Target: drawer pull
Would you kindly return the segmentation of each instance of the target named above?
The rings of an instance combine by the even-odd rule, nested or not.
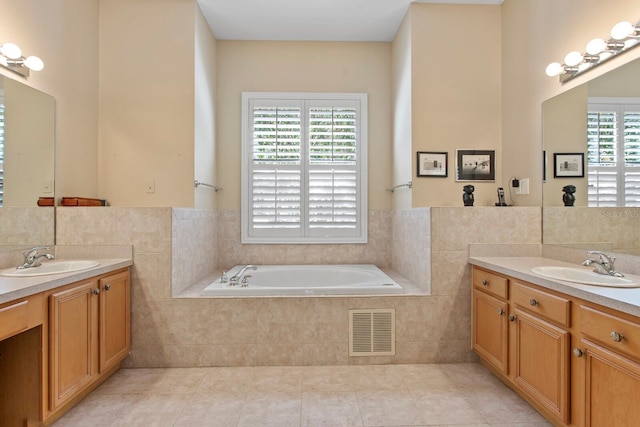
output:
[[[504,310],[501,308],[500,307],[497,311],[497,312],[501,317],[504,313]]]
[[[487,286],[489,285],[489,281],[488,281],[485,279],[483,279],[481,283],[482,283],[483,286]]]
[[[620,342],[623,340],[624,336],[620,333],[616,331],[612,331],[610,335],[613,341],[616,342]]]
[[[106,291],[109,291],[111,287],[111,285],[110,284],[106,284],[104,287],[105,292]]]
[[[583,355],[583,351],[580,349],[576,347],[577,348],[574,348],[573,352],[576,357],[582,357]]]
[[[95,295],[99,295],[100,293],[100,289],[98,288],[95,289],[91,292]]]
[[[538,301],[534,298],[531,298],[529,302],[531,306],[535,306],[538,305]]]
[[[514,321],[516,320],[516,316],[512,314],[508,316],[508,319],[513,322]]]

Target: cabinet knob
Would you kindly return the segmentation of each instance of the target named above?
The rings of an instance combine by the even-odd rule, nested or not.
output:
[[[508,319],[513,322],[514,321],[516,320],[516,316],[512,314],[508,316]]]
[[[100,293],[100,289],[98,288],[95,289],[91,292],[95,295],[99,295]]]
[[[623,340],[624,336],[620,333],[616,331],[612,331],[610,335],[613,341],[616,342],[620,342]]]
[[[485,279],[483,280],[481,281],[483,282],[481,282],[483,286],[488,286],[489,284],[489,282]]]
[[[503,315],[504,314],[504,310],[501,308],[500,307],[497,311],[497,312],[499,315]]]
[[[577,348],[574,348],[573,352],[576,357],[582,357],[583,355],[583,351],[580,349],[576,347]]]
[[[109,291],[111,287],[111,285],[109,284],[105,284],[104,289],[105,291]]]
[[[529,300],[531,306],[535,306],[539,304],[538,303],[536,299],[532,298],[531,300],[530,298],[530,302]]]

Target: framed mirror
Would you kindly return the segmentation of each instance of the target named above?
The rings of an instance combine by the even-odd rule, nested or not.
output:
[[[38,206],[39,197],[54,198],[55,136],[55,102],[54,98],[29,86],[5,76],[0,76],[0,250],[20,248],[30,246],[51,245],[55,243],[55,223],[53,206]]]
[[[542,105],[544,163],[546,174],[543,189],[543,243],[629,254],[640,255],[640,78],[640,58],[628,63],[546,101]],[[584,175],[570,173],[557,176],[550,172],[556,166],[553,159],[568,153],[584,155]],[[573,206],[565,206],[563,200],[564,188],[575,186],[575,200]]]

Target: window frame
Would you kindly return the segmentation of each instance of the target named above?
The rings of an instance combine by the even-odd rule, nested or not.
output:
[[[366,93],[320,93],[298,92],[242,92],[241,161],[241,243],[246,244],[360,244],[367,243],[368,235],[367,216],[368,212],[367,195],[368,191],[367,160],[368,98]],[[252,107],[255,102],[262,104],[271,101],[280,105],[297,102],[301,107],[301,163],[299,167],[301,175],[301,220],[299,229],[257,229],[251,227],[252,212],[251,189],[252,178],[250,175],[253,158],[253,142]],[[317,229],[309,227],[309,214],[307,209],[309,202],[309,171],[315,170],[306,154],[309,147],[309,131],[308,124],[310,108],[321,106],[341,107],[347,104],[354,105],[357,111],[356,134],[356,163],[354,167],[356,174],[356,225],[354,229],[345,230],[338,228]]]

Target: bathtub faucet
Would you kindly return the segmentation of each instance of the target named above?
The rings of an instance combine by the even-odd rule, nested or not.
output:
[[[253,265],[247,265],[243,267],[242,268],[239,272],[232,276],[229,280],[229,286],[233,286],[237,285],[245,271],[249,269],[252,270],[257,270],[257,267]]]

